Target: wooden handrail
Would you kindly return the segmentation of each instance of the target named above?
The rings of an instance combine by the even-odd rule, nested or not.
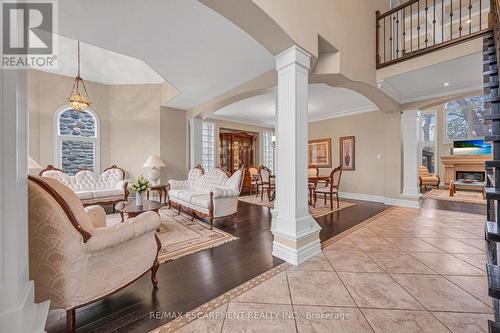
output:
[[[491,11],[495,6],[491,5],[487,8],[483,8],[481,0],[410,0],[384,13],[376,12],[376,65],[377,69],[387,66],[464,42],[481,36],[492,31],[492,27],[488,19],[488,15],[482,15],[483,11]]]

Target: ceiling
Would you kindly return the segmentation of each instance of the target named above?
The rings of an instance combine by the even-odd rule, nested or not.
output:
[[[482,56],[480,52],[466,56],[401,74],[379,81],[379,86],[381,90],[400,103],[409,103],[427,99],[466,92],[479,89],[482,89],[483,76]],[[444,83],[448,83],[447,87]]]
[[[331,87],[325,84],[310,84],[308,101],[309,109],[309,120],[314,121],[366,112],[377,111],[378,109],[372,102],[365,97],[349,89]],[[274,94],[269,93],[245,99],[232,104],[216,111],[213,117],[232,121],[241,122],[270,127],[274,126],[275,122],[275,98]]]
[[[163,83],[165,80],[142,60],[124,55],[91,45],[80,42],[81,68],[81,75],[84,80],[96,82],[111,85],[138,84],[156,84]],[[58,37],[58,65],[56,69],[36,68],[40,70],[61,75],[75,77],[77,73],[77,41],[63,37]]]
[[[58,2],[59,22],[59,34],[101,48],[142,60],[162,77],[176,87],[181,92],[167,105],[182,109],[189,109],[234,87],[253,78],[274,67],[274,57],[251,37],[225,18],[195,0],[150,0],[146,2],[131,0],[110,0],[106,1],[94,0],[66,0]]]

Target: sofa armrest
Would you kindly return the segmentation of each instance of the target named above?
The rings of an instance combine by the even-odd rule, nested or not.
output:
[[[125,190],[127,188],[128,184],[128,180],[120,180],[122,181],[118,181],[115,185],[115,189],[117,190],[121,190],[121,189]]]
[[[97,205],[93,205],[93,206],[84,207],[87,214],[90,218],[93,225],[96,228],[106,227],[106,213],[103,207]]]
[[[155,232],[160,225],[160,216],[155,212],[146,212],[134,218],[128,220],[114,227],[96,228],[91,237],[85,245],[85,249],[89,252],[98,252],[108,248],[113,247],[126,242],[132,239],[137,238],[145,234]]]
[[[169,183],[170,189],[188,189],[188,181],[186,180],[169,180],[168,185]]]

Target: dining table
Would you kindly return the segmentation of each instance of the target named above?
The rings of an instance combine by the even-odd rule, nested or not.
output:
[[[311,184],[316,184],[319,182],[325,182],[325,184],[328,184],[329,179],[330,181],[330,176],[321,176],[317,175],[319,176],[308,176],[308,183]],[[312,187],[314,188],[309,188],[310,194],[309,198],[312,198],[314,191],[316,187]],[[276,194],[276,189],[271,196],[270,201],[274,201]],[[270,179],[275,179],[277,175],[270,175]],[[311,200],[311,199],[308,201],[311,206],[313,204]]]

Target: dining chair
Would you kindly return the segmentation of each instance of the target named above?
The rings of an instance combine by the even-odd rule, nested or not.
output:
[[[317,180],[313,180],[315,181],[309,181],[308,183],[309,199],[309,203],[312,203],[313,201],[314,192],[317,186]],[[309,167],[308,170],[308,178],[318,177],[319,175],[319,168],[315,167]]]
[[[260,178],[259,174],[259,170],[257,167],[253,166],[249,166],[248,169],[251,178],[250,195],[254,194],[253,193],[253,189],[255,188],[256,192],[256,196],[258,196],[259,192]]]
[[[264,166],[261,166],[259,170],[260,176],[260,181],[262,190],[261,193],[261,202],[263,199],[264,190],[267,193],[268,199],[270,202],[272,197],[271,192],[275,190],[275,184],[271,177],[271,170]]]
[[[338,189],[340,182],[342,171],[341,165],[333,170],[330,174],[330,178],[328,182],[324,187],[316,188],[314,191],[314,200],[313,207],[316,207],[317,195],[320,194],[324,196],[324,202],[326,206],[327,195],[331,196],[330,197],[330,206],[333,210],[333,195],[335,195],[337,203],[337,208],[340,208],[339,201],[338,193]]]

